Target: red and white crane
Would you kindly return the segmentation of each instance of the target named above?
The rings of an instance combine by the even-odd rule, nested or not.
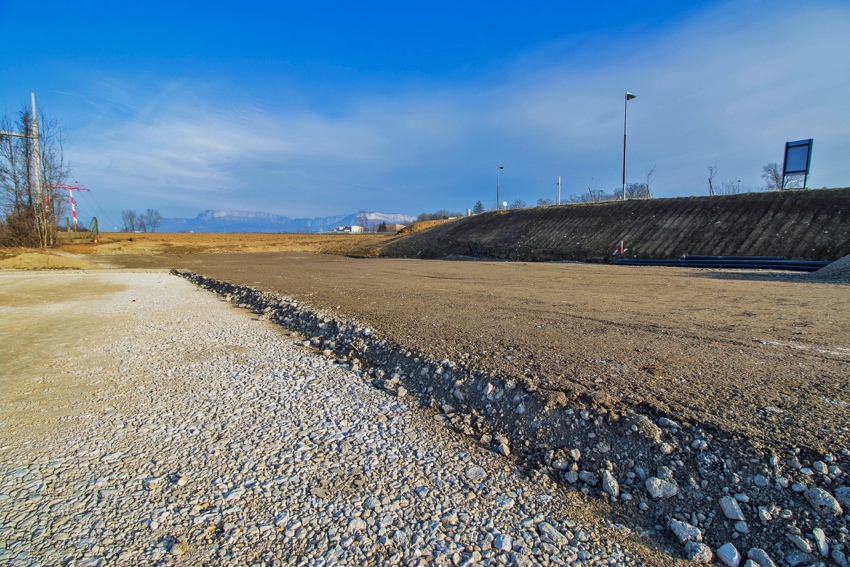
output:
[[[89,191],[89,189],[79,185],[71,185],[57,184],[55,185],[50,185],[47,187],[62,189],[67,189],[69,192],[69,197],[72,213],[74,225],[74,231],[76,232],[78,228],[77,215],[76,216],[75,202],[73,196],[73,191]]]

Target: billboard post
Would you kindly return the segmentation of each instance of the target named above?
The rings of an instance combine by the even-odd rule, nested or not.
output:
[[[809,173],[812,153],[813,139],[795,141],[786,143],[784,157],[782,183],[783,189],[785,185],[785,177],[789,175],[804,175],[803,187],[805,188],[807,184],[807,178]]]

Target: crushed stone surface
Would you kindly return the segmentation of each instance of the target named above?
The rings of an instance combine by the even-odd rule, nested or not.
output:
[[[567,490],[545,476],[528,476],[514,459],[479,446],[452,429],[446,415],[421,408],[414,399],[375,387],[365,372],[288,334],[264,316],[251,316],[184,280],[161,272],[101,272],[0,274],[0,319],[18,334],[5,334],[0,374],[0,561],[5,565],[561,565],[664,565],[678,562],[672,556],[658,556],[635,543],[628,528],[617,527],[595,512],[594,500]]]

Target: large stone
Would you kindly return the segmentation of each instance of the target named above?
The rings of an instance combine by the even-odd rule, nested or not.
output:
[[[711,549],[708,545],[693,541],[688,541],[685,545],[685,554],[688,559],[693,562],[707,564],[711,563],[713,556]]]
[[[497,534],[494,538],[493,543],[493,547],[501,551],[511,551],[513,544],[512,539],[509,535],[501,534]]]
[[[596,473],[589,471],[581,471],[579,474],[579,479],[586,484],[590,486],[595,487],[599,482],[599,477]]]
[[[720,506],[726,518],[737,521],[744,521],[745,519],[744,515],[737,501],[733,498],[729,496],[725,496],[720,499]]]
[[[836,517],[841,515],[843,511],[838,501],[827,491],[818,487],[808,488],[804,494],[805,498],[820,515],[826,517]]]
[[[841,487],[836,489],[834,494],[836,499],[842,506],[846,507],[850,507],[850,487]]]
[[[397,530],[393,535],[393,539],[399,546],[404,547],[408,544],[408,540],[409,538],[407,532],[404,530]]]
[[[548,522],[541,522],[537,527],[541,537],[545,538],[558,545],[564,545],[570,542],[564,535]]]
[[[815,561],[815,557],[810,554],[805,553],[801,551],[794,551],[786,555],[785,559],[790,567],[797,567],[803,565],[809,565]]]
[[[805,553],[812,553],[812,547],[807,539],[799,535],[791,533],[786,533],[786,538],[793,544],[801,551]]]
[[[830,546],[823,529],[819,527],[813,528],[812,534],[815,540],[816,545],[820,554],[825,557],[829,557],[829,552]]]
[[[475,481],[480,480],[486,477],[487,475],[486,471],[482,467],[478,466],[471,466],[466,469],[465,474],[466,478],[471,481]]]
[[[670,498],[678,494],[678,485],[674,479],[663,480],[656,477],[651,477],[646,480],[645,485],[648,492],[653,499],[665,499]]]
[[[748,552],[748,558],[750,559],[759,565],[759,567],[776,567],[775,563],[767,553],[767,552],[760,548],[751,548]]]
[[[844,552],[834,547],[831,551],[830,556],[833,561],[834,562],[841,567],[850,567],[850,563],[848,561]]]
[[[380,501],[377,497],[369,496],[363,503],[363,508],[369,510],[373,510],[381,505]]]
[[[738,567],[742,558],[738,550],[731,543],[727,542],[716,551],[717,558],[727,567]]]
[[[602,487],[604,491],[612,497],[615,498],[619,496],[619,485],[616,479],[612,473],[607,470],[602,470]]]
[[[700,529],[688,523],[680,521],[672,518],[668,523],[668,527],[677,537],[681,543],[685,543],[689,541],[701,542],[703,537]]]

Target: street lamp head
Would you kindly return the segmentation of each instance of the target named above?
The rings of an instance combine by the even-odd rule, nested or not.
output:
[[[629,92],[626,92],[625,94],[625,98],[627,101],[633,99],[637,96]]]
[[[504,166],[498,166],[498,169],[504,169]]]

